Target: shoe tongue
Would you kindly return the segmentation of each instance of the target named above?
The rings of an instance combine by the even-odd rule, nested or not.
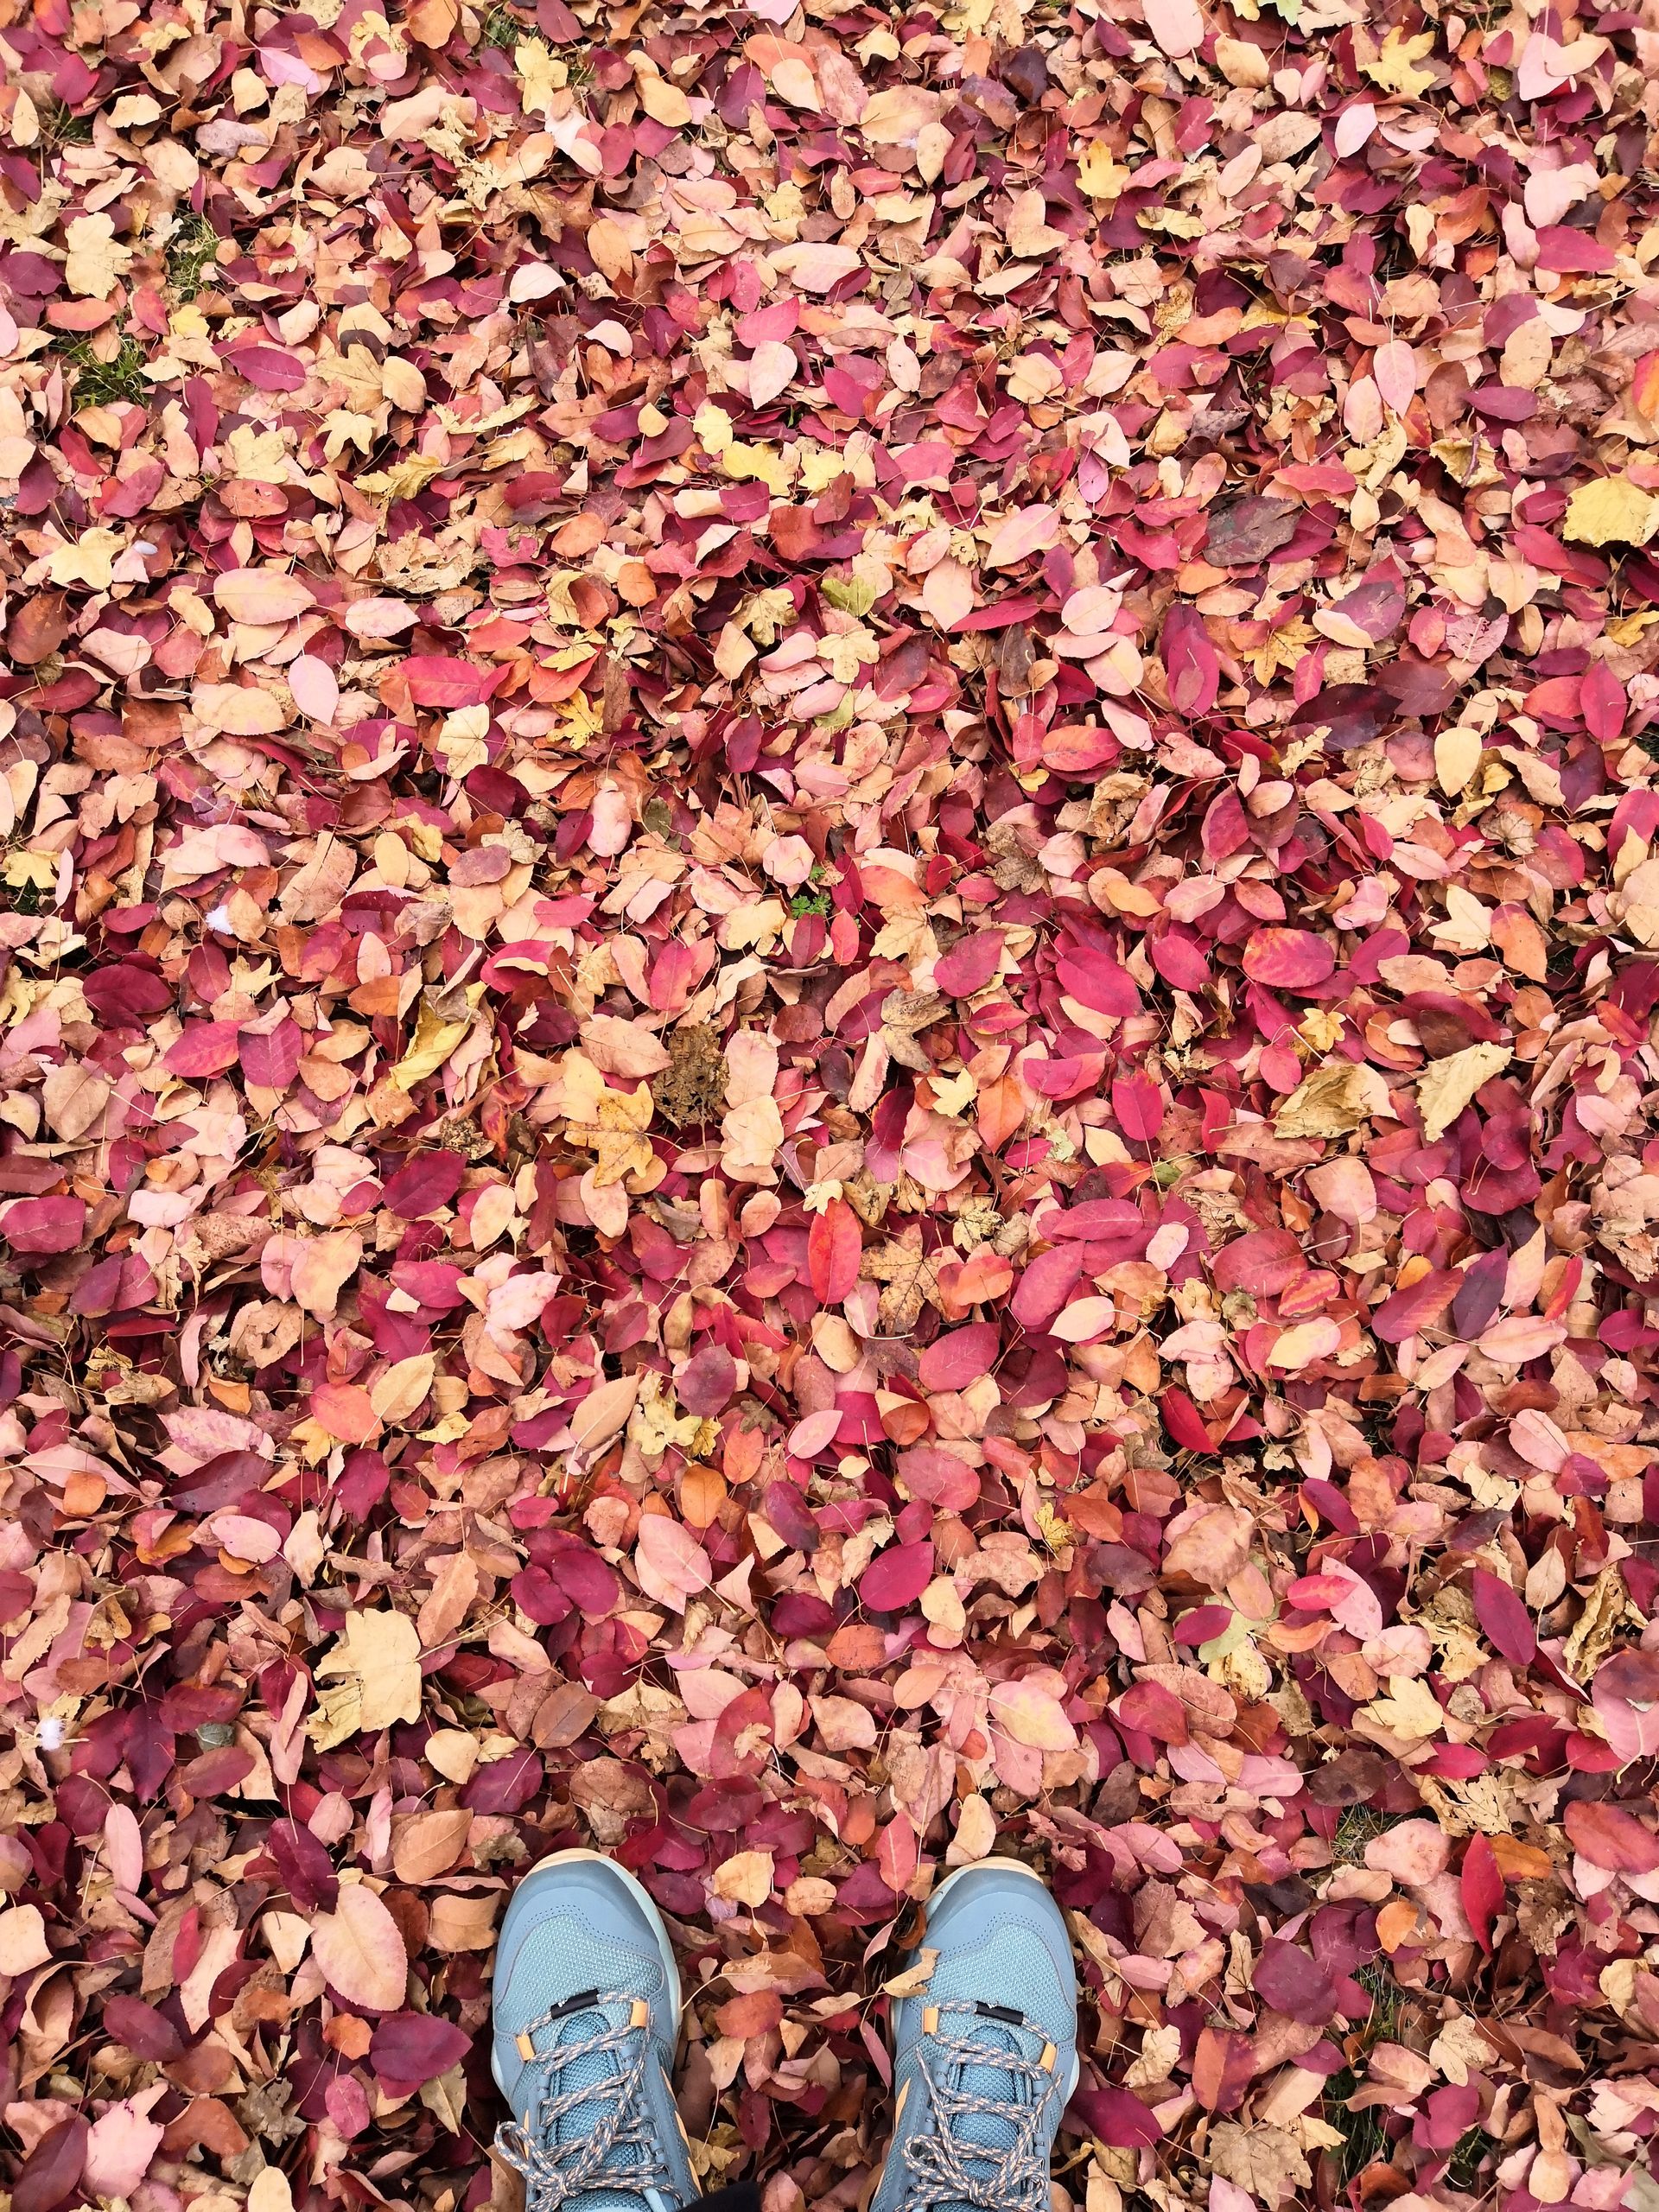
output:
[[[620,2088],[617,2079],[633,2055],[626,2044],[577,2056],[551,2069],[551,2094],[563,2099],[579,2090],[593,2091],[548,2131],[549,2144],[565,2144],[584,2139],[613,2115]],[[554,2023],[553,2038],[543,2045],[550,2056],[626,2024],[629,2008],[626,1999],[620,2003],[593,2006]],[[648,2198],[638,2190],[607,2188],[601,2183],[565,2200],[565,2212],[657,2212]],[[619,2155],[630,2160],[633,2155],[625,2146]]]
[[[959,2092],[993,2101],[1002,2109],[994,2112],[969,2112],[950,2123],[957,2148],[976,2161],[981,2157],[1000,2171],[1003,2156],[1016,2141],[1017,2127],[1008,2108],[1033,2102],[1035,2093],[1029,2078],[996,2063],[998,2053],[1035,2063],[1044,2047],[1043,2037],[1022,2024],[971,2015],[961,2020],[957,2031],[960,2039],[974,2045],[975,2056],[955,2066],[953,2085]],[[971,2212],[968,2206],[957,2202],[944,2207],[943,2212]]]

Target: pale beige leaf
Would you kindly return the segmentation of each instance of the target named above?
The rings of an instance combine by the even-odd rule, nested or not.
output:
[[[350,2002],[379,2012],[397,2009],[403,2002],[408,1978],[408,1956],[401,1930],[380,1897],[360,1882],[340,1886],[334,1911],[318,1915],[313,1928],[312,1952],[329,1983]]]
[[[46,1940],[43,1916],[39,1908],[32,1904],[22,1904],[0,1911],[0,1974],[17,1977],[48,1962],[52,1955]]]
[[[709,1884],[714,1895],[728,1902],[758,1908],[766,1903],[772,1893],[774,1864],[773,1854],[769,1850],[745,1850],[723,1861],[715,1871]]]
[[[447,1643],[463,1622],[480,1587],[480,1572],[476,1562],[467,1552],[452,1553],[436,1569],[431,1590],[420,1608],[416,1624],[420,1644],[430,1652]]]
[[[235,620],[252,625],[284,624],[315,603],[315,594],[302,577],[278,570],[245,568],[223,571],[213,582],[214,600]]]
[[[638,1397],[641,1378],[638,1373],[607,1381],[582,1399],[571,1415],[570,1426],[579,1448],[588,1455],[600,1452],[624,1428]]]
[[[462,1807],[430,1809],[393,1822],[392,1866],[399,1882],[420,1883],[432,1880],[455,1866],[466,1847],[474,1816]]]
[[[1512,1057],[1511,1047],[1496,1043],[1478,1043],[1430,1064],[1420,1079],[1418,1098],[1426,1142],[1434,1143],[1466,1108],[1478,1090],[1508,1065]]]
[[[194,685],[191,696],[191,710],[196,720],[207,728],[233,736],[273,734],[288,727],[289,713],[274,691],[259,686],[208,683]]]
[[[1274,1134],[1282,1138],[1338,1137],[1359,1128],[1370,1115],[1387,1109],[1387,1090],[1376,1071],[1344,1059],[1335,1059],[1311,1071],[1274,1112]]]
[[[1274,2206],[1312,2186],[1312,2173],[1296,2136],[1289,2128],[1254,2122],[1249,2126],[1226,2120],[1211,2125],[1206,2147],[1212,2171],[1265,2205]]]
[[[1480,735],[1473,730],[1459,725],[1439,734],[1433,741],[1437,779],[1443,791],[1453,796],[1464,790],[1478,766],[1483,748]]]
[[[912,1963],[880,1986],[880,1993],[892,1999],[905,1999],[922,1994],[931,1983],[939,1955],[938,1948],[924,1948],[918,1952]]]
[[[952,1866],[976,1863],[990,1855],[996,1839],[997,1827],[995,1815],[988,1800],[976,1792],[963,1800],[959,1810],[956,1832],[946,1852],[947,1863]]]
[[[435,1356],[430,1352],[414,1355],[394,1363],[370,1383],[368,1393],[374,1412],[384,1424],[399,1426],[414,1414],[430,1393],[436,1367]]]
[[[990,1690],[989,1713],[993,1724],[1017,1743],[1041,1751],[1062,1751],[1076,1747],[1076,1732],[1056,1699],[1035,1683],[1025,1680],[995,1684]]]
[[[267,2164],[255,2177],[249,2189],[246,2202],[248,2212],[292,2212],[292,2192],[287,2176],[279,2166]]]
[[[462,1786],[469,1781],[480,1760],[480,1746],[477,1738],[463,1729],[449,1728],[435,1731],[428,1739],[424,1751],[425,1758],[443,1778]]]
[[[422,1710],[421,1639],[414,1622],[401,1613],[387,1609],[348,1613],[343,1636],[315,1671],[319,1680],[339,1676],[353,1691],[359,1714],[357,1726],[368,1731],[382,1730],[397,1720],[417,1720]]]
[[[48,1069],[43,1086],[42,1099],[48,1124],[60,1138],[71,1142],[87,1134],[101,1119],[113,1087],[109,1077],[97,1067],[72,1059]]]

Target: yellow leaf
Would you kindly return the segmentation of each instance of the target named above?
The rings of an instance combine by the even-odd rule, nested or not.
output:
[[[1338,1137],[1356,1129],[1372,1114],[1382,1109],[1382,1103],[1376,1098],[1367,1069],[1345,1060],[1335,1060],[1311,1071],[1274,1112],[1274,1130],[1280,1138]]]
[[[1624,476],[1601,478],[1575,489],[1569,500],[1562,530],[1564,539],[1595,545],[1620,542],[1638,547],[1646,543],[1659,526],[1659,500]]]
[[[113,560],[123,548],[119,533],[107,528],[95,527],[83,533],[76,543],[56,545],[50,555],[49,575],[51,582],[61,585],[83,583],[94,591],[107,590],[111,584]]]
[[[113,219],[105,213],[76,216],[67,226],[65,275],[71,291],[79,296],[107,299],[119,278],[125,274],[135,258],[133,250],[115,239]]]
[[[714,1872],[710,1886],[715,1895],[728,1902],[758,1908],[766,1903],[772,1892],[774,1866],[773,1853],[765,1850],[745,1850],[721,1863]]]
[[[435,1370],[435,1356],[429,1352],[417,1354],[395,1363],[369,1385],[369,1396],[377,1418],[391,1427],[404,1424],[429,1395]]]
[[[471,1015],[461,1020],[447,1020],[434,1007],[429,999],[423,998],[415,1037],[408,1051],[391,1074],[391,1082],[406,1092],[439,1070],[471,1028]]]
[[[17,849],[6,854],[3,879],[7,887],[17,889],[31,888],[41,891],[50,891],[56,883],[58,863],[56,855],[25,849]]]
[[[551,116],[554,94],[568,83],[568,71],[563,62],[556,62],[549,47],[540,38],[519,41],[514,50],[514,67],[521,86],[521,104],[525,114],[538,113],[545,119]]]
[[[1093,200],[1116,200],[1128,181],[1131,172],[1126,165],[1120,165],[1103,140],[1094,140],[1086,147],[1078,164],[1078,181],[1084,192]]]
[[[1431,29],[1408,38],[1398,29],[1390,29],[1376,60],[1362,65],[1364,73],[1381,88],[1412,99],[1427,89],[1434,81],[1433,73],[1414,67],[1433,48],[1435,33]]]
[[[1464,1110],[1481,1086],[1507,1066],[1512,1056],[1510,1046],[1481,1042],[1431,1064],[1421,1079],[1418,1094],[1426,1142],[1434,1143]]]
[[[1479,762],[1483,745],[1478,732],[1460,726],[1441,732],[1434,741],[1435,771],[1442,791],[1449,796],[1461,791],[1468,783]]]
[[[787,455],[767,445],[734,441],[728,445],[721,457],[725,473],[735,480],[759,480],[764,482],[769,491],[780,497],[788,488],[796,472]]]
[[[638,94],[642,106],[651,119],[669,129],[679,130],[691,120],[691,113],[688,99],[683,91],[658,76],[645,74],[637,79]]]
[[[416,1624],[404,1615],[389,1611],[347,1613],[344,1635],[315,1670],[318,1678],[341,1676],[339,1687],[319,1694],[320,1715],[313,1714],[308,1729],[319,1751],[332,1748],[360,1731],[378,1732],[398,1720],[416,1721],[422,1710],[421,1645]]]
[[[717,458],[729,449],[734,442],[732,418],[726,410],[711,402],[705,402],[693,417],[693,427],[698,440],[711,457]]]
[[[1390,1734],[1405,1739],[1431,1737],[1440,1731],[1446,1715],[1421,1678],[1395,1676],[1389,1678],[1389,1695],[1362,1708],[1367,1716]]]
[[[356,488],[378,498],[413,499],[450,463],[430,455],[414,454],[399,461],[391,469],[359,477],[355,480]]]

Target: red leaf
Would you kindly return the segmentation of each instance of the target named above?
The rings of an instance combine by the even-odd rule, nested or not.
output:
[[[1243,963],[1244,972],[1252,980],[1274,988],[1301,988],[1320,982],[1334,972],[1335,955],[1326,940],[1309,931],[1268,926],[1254,931],[1246,944]]]
[[[386,1179],[382,1201],[390,1211],[406,1220],[417,1220],[448,1205],[460,1189],[465,1166],[461,1155],[454,1150],[436,1149],[416,1154]]]
[[[452,2022],[428,2014],[401,2011],[375,2022],[369,2054],[378,2079],[400,2094],[407,2094],[463,2062],[471,2047],[471,2038]]]
[[[1503,1900],[1504,1885],[1491,1840],[1484,1834],[1478,1833],[1470,1838],[1460,1872],[1460,1891],[1465,1913],[1484,1951],[1491,1952],[1491,1923]]]
[[[1537,1656],[1537,1634],[1529,1611],[1515,1591],[1485,1569],[1476,1567],[1472,1576],[1472,1594],[1476,1616],[1480,1627],[1499,1654],[1516,1665],[1527,1665]]]
[[[303,1034],[296,1022],[285,1019],[270,1030],[261,1032],[245,1028],[238,1033],[240,1063],[248,1084],[284,1093],[295,1080],[304,1049]]]
[[[1003,937],[995,931],[985,931],[964,938],[935,963],[934,980],[936,988],[957,998],[969,998],[986,987],[996,974],[1003,949]]]
[[[924,1444],[900,1454],[897,1465],[898,1476],[909,1495],[945,1510],[960,1513],[969,1510],[981,1493],[981,1479],[978,1471],[950,1451]]]
[[[1611,744],[1620,737],[1629,708],[1626,690],[1604,661],[1593,662],[1583,678],[1580,695],[1580,709],[1590,734],[1603,744]]]
[[[1126,1137],[1133,1142],[1149,1143],[1155,1140],[1164,1123],[1166,1104],[1158,1086],[1143,1074],[1135,1073],[1114,1078],[1111,1088],[1112,1109]]]
[[[1252,2038],[1237,2032],[1206,2027],[1200,2032],[1193,2061],[1192,2079],[1193,2094],[1206,2112],[1223,2113],[1236,2110],[1242,2102],[1255,2069]]]
[[[6,1207],[0,1216],[0,1235],[20,1254],[54,1255],[74,1250],[85,1230],[88,1208],[79,1197],[67,1196],[20,1198]]]
[[[1451,1303],[1462,1286],[1463,1277],[1454,1270],[1433,1269],[1405,1289],[1395,1291],[1371,1313],[1370,1325],[1374,1333],[1387,1343],[1399,1343],[1434,1322]]]
[[[504,667],[489,669],[467,660],[450,656],[416,656],[403,660],[400,671],[409,685],[410,696],[417,706],[452,709],[484,702],[500,687],[509,671]]]
[[[189,1023],[164,1056],[164,1065],[170,1072],[188,1079],[217,1074],[238,1065],[241,1049],[238,1031],[233,1023]]]
[[[11,2189],[12,2212],[54,2212],[75,2193],[85,2168],[91,2131],[87,2120],[76,2113],[41,2136],[25,2158]]]
[[[858,1589],[860,1602],[868,1611],[885,1613],[899,1611],[918,1600],[933,1578],[935,1554],[932,1541],[925,1540],[915,1543],[893,1545],[877,1554],[860,1580]]]
[[[1179,1745],[1187,1743],[1190,1735],[1185,1708],[1180,1698],[1160,1682],[1141,1681],[1124,1693],[1116,1708],[1128,1725],[1160,1742]]]
[[[1218,659],[1201,617],[1194,608],[1177,600],[1166,615],[1161,634],[1160,649],[1168,683],[1170,703],[1178,714],[1187,716],[1204,715],[1213,707],[1219,688],[1220,670]]]
[[[813,1217],[808,1237],[808,1262],[813,1292],[824,1305],[842,1303],[857,1284],[861,1257],[861,1230],[859,1218],[844,1199],[832,1198],[823,1211]]]
[[[1110,2085],[1099,2088],[1079,2088],[1071,2102],[1084,2120],[1088,2132],[1109,2146],[1136,2149],[1160,2140],[1164,2132],[1155,2115],[1135,2092]]]

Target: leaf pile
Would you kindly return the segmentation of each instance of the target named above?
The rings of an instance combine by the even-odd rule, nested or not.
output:
[[[1650,10],[1344,0],[759,0],[736,4],[0,0],[0,2070],[12,2212],[504,2208],[486,2038],[491,1950],[514,1878],[551,1847],[598,1846],[639,1872],[669,1916],[690,1991],[683,2109],[704,2182],[766,2177],[768,2212],[853,2205],[882,2139],[884,1993],[943,1869],[1009,1851],[1041,1868],[1071,1916],[1084,1990],[1083,2062],[1059,2178],[1085,2209],[1652,2207],[1659,2088],[1659,51]]]

